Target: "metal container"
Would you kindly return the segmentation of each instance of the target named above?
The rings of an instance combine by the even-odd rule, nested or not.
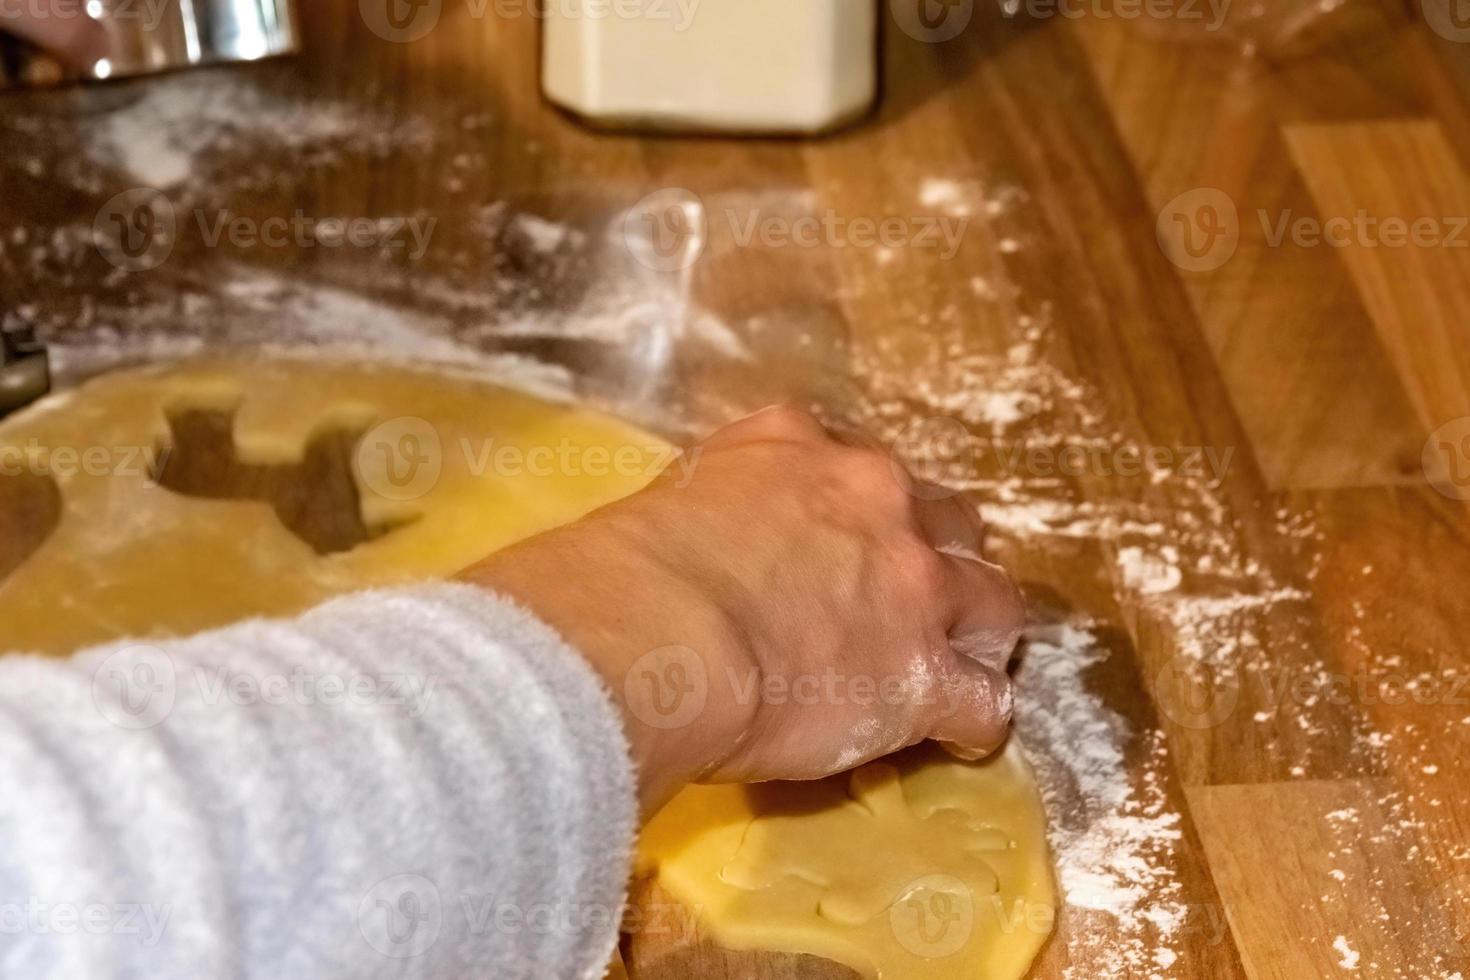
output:
[[[96,78],[123,77],[198,65],[248,61],[295,52],[299,45],[298,26],[293,0],[88,0],[87,11],[107,28],[110,38],[110,56],[94,63],[89,75]]]
[[[34,330],[29,324],[16,320],[0,321],[0,417],[25,406],[46,394],[50,389],[49,359],[45,346],[37,340]]]
[[[252,61],[299,50],[299,23],[295,0],[85,0],[85,15],[102,24],[107,36],[106,55],[67,73],[55,60],[36,49],[7,43],[0,72],[11,85],[47,84],[71,77],[102,79],[143,75],[194,66]]]

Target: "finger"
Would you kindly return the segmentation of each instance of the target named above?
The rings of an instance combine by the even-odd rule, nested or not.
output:
[[[813,415],[790,404],[780,404],[769,407],[720,429],[703,442],[707,450],[725,449],[762,442],[795,442],[828,441],[828,432]]]
[[[1013,697],[1010,679],[1005,673],[983,664],[957,659],[941,687],[944,702],[929,735],[952,754],[964,759],[975,760],[988,756],[1003,744],[1008,734],[1013,707]]]
[[[950,572],[949,579],[950,618],[949,635],[951,646],[960,657],[1003,670],[1009,661],[1025,624],[1025,609],[1023,597],[1011,577],[999,566],[979,558],[947,554],[944,559]]]
[[[8,31],[42,48],[74,68],[87,69],[106,54],[108,49],[108,35],[103,25],[76,7],[57,3],[43,3],[28,13],[9,18],[0,18],[0,29]]]
[[[915,511],[923,536],[935,549],[948,554],[956,554],[962,557],[978,557],[983,541],[983,524],[974,508],[960,498],[927,499],[921,494],[915,505]]]

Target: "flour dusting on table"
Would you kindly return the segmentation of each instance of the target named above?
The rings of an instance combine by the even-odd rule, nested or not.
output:
[[[1370,729],[1362,712],[1344,711],[1331,695],[1337,677],[1314,651],[1310,585],[1322,563],[1315,515],[1308,508],[1280,506],[1274,514],[1277,544],[1298,560],[1277,568],[1244,532],[1229,485],[1232,466],[1249,465],[1201,435],[1145,444],[1128,407],[1082,381],[1052,328],[1053,308],[1014,289],[1003,266],[1027,235],[1006,225],[1023,196],[963,179],[922,181],[915,203],[953,214],[1000,216],[989,231],[993,270],[974,275],[954,297],[928,297],[915,321],[924,346],[884,337],[858,354],[855,414],[925,478],[969,492],[992,528],[997,554],[1025,577],[1044,582],[1051,563],[1097,569],[1097,592],[1044,600],[1043,621],[1023,649],[1018,676],[1017,727],[1043,783],[1066,908],[1058,929],[1073,980],[1104,976],[1171,977],[1189,966],[1190,950],[1230,941],[1220,897],[1186,869],[1180,765],[1166,750],[1166,730],[1226,726],[1223,736],[1249,744],[1256,761],[1284,781],[1341,776],[1346,745],[1348,774],[1370,776],[1387,766],[1384,749],[1395,733]],[[1434,861],[1415,842],[1422,827],[1405,799],[1383,799],[1387,825],[1370,830],[1346,818],[1332,823],[1338,854],[1349,855],[1375,837],[1416,861]],[[1384,885],[1340,870],[1325,880],[1363,898],[1345,918],[1388,916]],[[1159,718],[1133,694],[1127,719],[1103,697],[1102,673],[1148,693]],[[1426,975],[1450,976],[1442,956],[1429,950]],[[1152,663],[1126,645],[1149,640],[1145,654],[1171,659]],[[1364,649],[1373,670],[1393,670]]]
[[[1087,629],[1065,624],[1029,630],[1018,672],[1017,730],[1033,763],[1051,820],[1050,833],[1059,880],[1076,927],[1069,938],[1074,960],[1084,951],[1086,967],[1076,977],[1138,975],[1172,964],[1177,956],[1176,938],[1188,915],[1175,872],[1175,845],[1181,838],[1179,814],[1171,810],[1160,783],[1166,752],[1159,732],[1145,735],[1143,766],[1131,766],[1125,753],[1136,734],[1085,685],[1085,674],[1110,656]],[[1096,940],[1086,930],[1095,914],[1112,920]]]
[[[432,131],[423,119],[397,123],[345,102],[304,102],[270,93],[245,78],[226,73],[189,73],[151,80],[140,88],[137,100],[96,120],[87,133],[87,148],[95,159],[116,165],[136,181],[159,190],[176,186],[200,176],[198,167],[207,154],[224,154],[256,144],[287,148],[309,156],[382,151],[405,142],[428,144]]]

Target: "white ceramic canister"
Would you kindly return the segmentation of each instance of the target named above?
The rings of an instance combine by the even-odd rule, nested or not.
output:
[[[875,102],[878,84],[878,0],[545,0],[542,77],[544,91],[553,102],[594,124],[699,132],[808,134],[829,130],[864,115]]]

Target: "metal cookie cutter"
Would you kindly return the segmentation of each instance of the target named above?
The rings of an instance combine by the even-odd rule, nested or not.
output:
[[[51,383],[48,354],[44,344],[36,338],[34,328],[27,323],[7,323],[0,326],[0,418],[31,403],[48,393]]]

